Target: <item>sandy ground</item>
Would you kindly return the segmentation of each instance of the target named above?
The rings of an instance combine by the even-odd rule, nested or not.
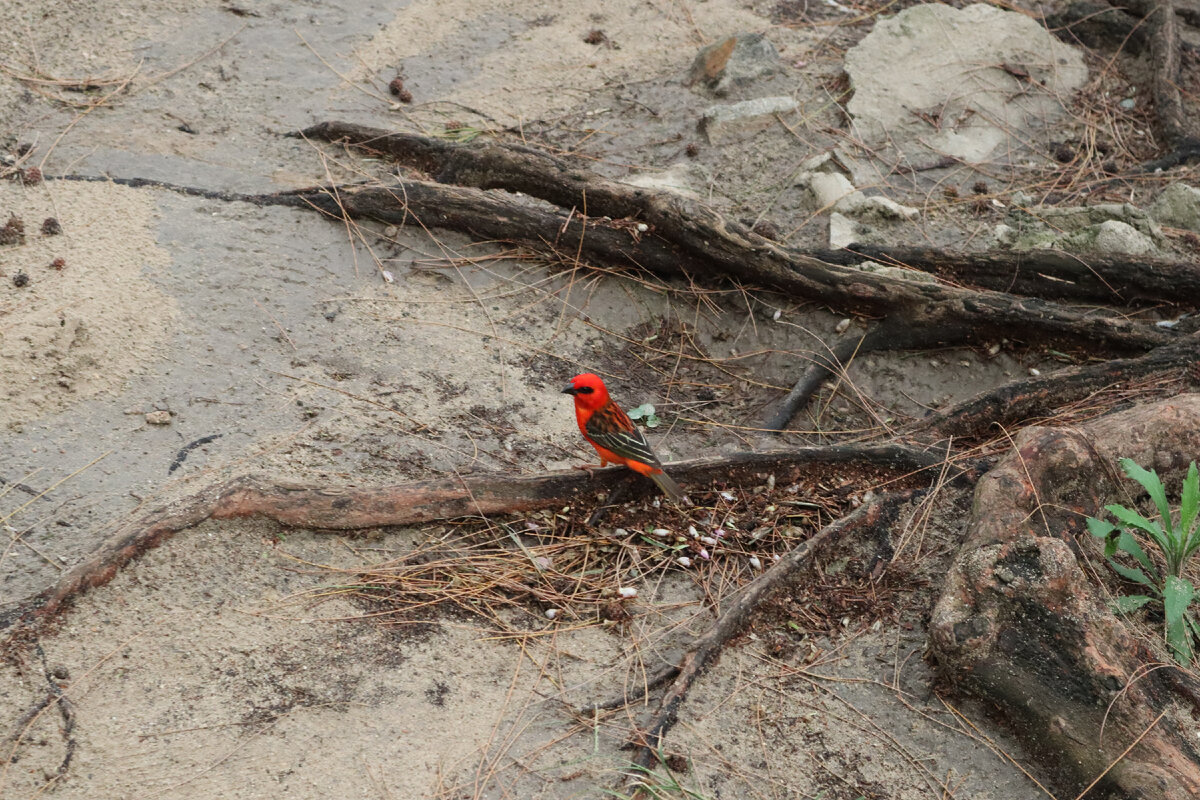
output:
[[[0,215],[25,221],[26,243],[0,249],[0,523],[0,609],[36,592],[90,551],[127,515],[230,474],[252,472],[342,486],[475,470],[533,473],[586,460],[560,385],[583,369],[605,373],[629,406],[652,401],[670,421],[654,437],[663,460],[754,445],[753,437],[711,424],[753,425],[814,349],[833,337],[839,317],[777,297],[653,285],[545,264],[455,234],[334,225],[313,215],[92,180],[0,183]],[[523,131],[565,149],[580,147],[602,173],[631,179],[678,167],[711,202],[803,232],[821,227],[778,182],[781,169],[825,150],[838,119],[821,85],[841,68],[823,45],[837,30],[776,24],[778,8],[734,2],[609,2],[599,11],[551,2],[418,1],[362,11],[358,3],[45,3],[0,0],[0,16],[10,22],[0,84],[0,146],[50,175],[143,178],[217,191],[264,192],[361,177],[367,166],[284,134],[329,118],[430,132],[451,123]],[[523,641],[497,640],[478,619],[448,615],[421,626],[383,627],[353,601],[296,598],[336,579],[313,563],[353,568],[411,548],[427,530],[376,531],[366,541],[241,523],[207,524],[184,533],[82,600],[23,662],[0,667],[0,795],[7,797],[590,797],[615,784],[628,759],[620,747],[644,709],[585,717],[574,710],[634,687],[712,617],[698,580],[677,573],[638,599],[631,625],[551,625]],[[781,650],[777,624],[734,647],[695,689],[669,742],[688,764],[677,779],[703,797],[1034,798],[1045,794],[999,751],[1030,761],[971,708],[964,712],[992,736],[992,745],[934,695],[920,629],[933,595],[913,589],[884,614],[854,613],[835,637],[796,634]],[[767,31],[790,69],[762,80],[755,91],[796,96],[798,124],[684,158],[705,100],[682,83],[697,49],[739,30]],[[883,416],[913,414],[1023,373],[1039,361],[1006,351],[991,359],[967,352],[869,358],[851,370],[852,384]],[[804,423],[817,433],[857,424],[854,393],[845,392]],[[638,348],[655,340],[681,349],[689,340],[708,364]],[[66,687],[71,723],[45,698],[49,678]],[[399,73],[416,99],[399,105],[385,87]],[[965,500],[946,498],[947,543]],[[597,27],[609,38],[601,47],[582,42]],[[44,218],[57,218],[62,234],[42,233]],[[935,586],[941,562],[918,585]],[[663,370],[682,378],[664,389]]]

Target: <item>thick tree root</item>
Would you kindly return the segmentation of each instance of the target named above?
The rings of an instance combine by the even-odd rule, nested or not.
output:
[[[256,477],[240,477],[219,485],[207,487],[185,499],[153,510],[125,524],[87,559],[62,575],[54,585],[0,616],[0,630],[13,627],[28,630],[59,613],[65,605],[89,589],[108,583],[125,564],[182,531],[208,520],[254,517],[293,527],[345,530],[407,525],[464,516],[513,513],[577,503],[594,504],[596,491],[628,484],[630,496],[644,496],[655,490],[650,482],[627,483],[628,471],[616,467],[594,471],[594,478],[573,470],[516,478],[487,474],[368,488],[338,488],[280,483]],[[758,480],[767,473],[791,473],[838,464],[853,464],[901,475],[940,468],[945,454],[897,445],[839,445],[760,453],[748,452],[666,465],[671,474],[684,486],[697,487],[714,483]]]
[[[1131,505],[1130,482],[1118,478],[1114,468],[1119,457],[1129,457],[1163,475],[1166,486],[1178,486],[1187,463],[1200,451],[1200,395],[1187,395],[1108,416],[1076,428],[1029,428],[1017,436],[1016,449],[980,481],[968,534],[931,621],[931,642],[945,679],[1005,710],[1002,716],[1028,744],[1030,753],[1044,755],[1065,797],[1074,797],[1099,778],[1095,796],[1189,800],[1200,795],[1200,752],[1194,743],[1197,679],[1151,654],[1109,610],[1105,596],[1090,582],[1088,562],[1101,577],[1116,580],[1103,559],[1102,545],[1085,531],[1085,516],[1101,514],[1103,504],[1119,500]]]
[[[854,243],[847,249],[807,251],[813,256],[827,262],[851,265],[868,258],[886,265],[920,270],[960,284],[996,291],[1035,297],[1076,302],[1128,303],[1135,301],[1178,303],[1182,297],[1200,297],[1200,263],[1115,254],[1075,253],[1052,249],[1025,251],[956,252],[929,248],[897,247]]]
[[[1071,367],[1036,377],[1010,382],[918,420],[897,431],[896,437],[902,440],[928,441],[933,438],[951,437],[971,439],[996,435],[1005,427],[1051,413],[1057,408],[1085,398],[1098,391],[1152,376],[1192,367],[1200,358],[1200,333],[1193,333],[1183,340],[1151,351],[1139,357]]]
[[[1173,334],[1121,317],[1080,312],[1040,299],[906,280],[831,264],[782,246],[698,203],[593,176],[574,165],[530,148],[483,142],[462,145],[412,134],[393,133],[337,122],[326,122],[303,131],[303,136],[343,142],[389,154],[433,176],[438,183],[404,180],[386,187],[342,187],[258,198],[257,202],[282,202],[316,208],[336,218],[363,217],[394,223],[445,227],[543,250],[548,248],[609,263],[636,266],[662,275],[725,278],[772,289],[849,312],[886,318],[907,333],[892,349],[992,341],[1019,332],[1026,339],[1076,343],[1134,353],[1172,340]],[[560,212],[536,208],[518,199],[481,191],[500,188],[529,195],[558,205]],[[650,230],[637,238],[600,217],[642,219]]]

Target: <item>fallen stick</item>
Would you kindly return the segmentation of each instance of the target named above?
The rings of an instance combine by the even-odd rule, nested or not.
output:
[[[8,641],[59,613],[65,605],[90,589],[107,584],[124,565],[184,530],[208,520],[256,517],[293,527],[340,530],[409,525],[459,517],[513,513],[582,502],[595,503],[595,491],[610,490],[628,477],[626,469],[616,467],[594,471],[594,478],[574,470],[519,477],[484,474],[364,488],[290,484],[248,475],[204,488],[182,500],[165,505],[125,523],[91,555],[61,576],[52,586],[0,615],[0,630],[15,628]],[[839,445],[757,453],[747,452],[666,465],[673,476],[684,485],[757,481],[777,472],[781,482],[810,468],[827,469],[830,465],[851,464],[870,466],[890,475],[904,475],[941,467],[945,454],[901,445]],[[631,496],[650,494],[653,486],[633,484],[628,488]]]

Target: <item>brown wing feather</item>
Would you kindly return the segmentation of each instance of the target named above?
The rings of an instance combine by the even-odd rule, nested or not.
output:
[[[653,452],[642,433],[615,403],[610,402],[593,413],[585,425],[585,433],[593,442],[610,451],[625,458],[658,467],[661,463]]]

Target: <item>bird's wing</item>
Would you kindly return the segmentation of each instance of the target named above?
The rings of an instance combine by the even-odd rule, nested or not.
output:
[[[661,465],[642,433],[615,403],[610,402],[593,413],[586,423],[585,432],[594,443],[622,457],[656,467]]]

